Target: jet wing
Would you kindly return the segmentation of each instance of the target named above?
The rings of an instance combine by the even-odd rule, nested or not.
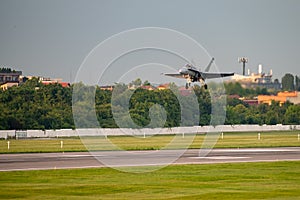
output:
[[[205,72],[201,72],[201,76],[205,79],[209,79],[218,78],[232,76],[235,74],[233,73],[213,73]]]
[[[163,75],[169,76],[177,78],[185,78],[183,74],[177,73],[172,74],[170,73],[164,73]]]

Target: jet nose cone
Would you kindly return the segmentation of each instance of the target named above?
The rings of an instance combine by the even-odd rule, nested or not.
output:
[[[179,73],[184,74],[186,74],[187,73],[187,69],[185,68],[181,68],[179,71]]]

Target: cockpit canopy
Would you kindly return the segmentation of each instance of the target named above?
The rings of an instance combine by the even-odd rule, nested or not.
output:
[[[188,69],[192,69],[197,70],[196,67],[194,67],[191,63],[190,65],[189,63],[184,66]]]
[[[192,68],[193,66],[192,65],[188,63],[188,64],[185,65],[186,68]]]

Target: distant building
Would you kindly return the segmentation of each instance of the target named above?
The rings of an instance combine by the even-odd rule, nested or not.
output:
[[[22,71],[18,71],[12,70],[9,68],[0,68],[0,86],[2,90],[6,90],[11,87],[14,86],[18,86],[20,82],[20,76],[22,75]]]
[[[232,95],[228,95],[228,98],[233,99],[238,99],[244,102],[245,103],[246,103],[251,106],[259,105],[258,104],[258,100],[256,99],[246,99],[243,97],[238,96],[240,95],[234,94]]]
[[[275,81],[273,83],[272,78],[272,70],[270,70],[269,74],[265,73],[263,73],[263,69],[262,65],[259,65],[258,68],[258,73],[250,73],[250,70],[248,70],[248,75],[245,76],[237,74],[233,75],[229,81],[235,82],[239,82],[243,88],[254,88],[258,87],[270,89],[280,90],[281,86],[281,84],[280,83]]]
[[[3,91],[7,90],[9,88],[14,86],[18,86],[19,84],[20,83],[16,81],[16,82],[9,81],[9,82],[2,83],[0,86]]]
[[[156,89],[154,86],[148,85],[144,85],[139,88],[141,88],[147,90],[152,91]]]
[[[60,78],[53,78],[55,79],[51,78],[43,77],[38,77],[39,81],[42,82],[46,82],[57,83],[62,82],[62,79]]]
[[[100,86],[100,90],[107,90],[112,91],[114,88],[114,86],[110,85],[106,86]]]
[[[182,96],[190,96],[188,95],[192,94],[192,89],[193,91],[192,87],[189,87],[187,90],[185,86],[183,86],[179,88],[179,91]]]
[[[42,84],[47,85],[54,84],[58,84],[62,86],[63,87],[70,87],[70,83],[66,82],[52,82],[46,81],[48,82],[41,82]]]
[[[251,106],[255,106],[259,104],[257,99],[244,99],[242,100],[245,104],[246,103]]]
[[[166,84],[162,84],[157,87],[158,90],[162,90],[169,89],[170,88],[170,84],[168,83],[164,83]]]
[[[2,90],[6,90],[10,87],[14,86],[18,86],[23,83],[24,83],[28,80],[34,79],[35,78],[39,80],[39,82],[45,85],[54,84],[59,84],[63,87],[69,87],[71,83],[63,82],[62,83],[62,79],[55,79],[47,78],[36,76],[22,76],[22,71],[18,71],[12,70],[9,68],[3,67],[1,68],[0,69],[0,86]]]
[[[274,95],[259,95],[258,98],[258,103],[261,104],[266,104],[271,105],[272,103],[272,101],[277,101],[281,105],[288,101],[295,104],[299,104],[300,102],[300,93],[296,91],[294,92],[279,92],[276,96]]]
[[[66,82],[62,82],[62,79],[53,79],[49,78],[39,77],[39,81],[43,84],[46,85],[55,84],[59,84],[63,87],[69,87],[70,85],[70,83]]]
[[[300,92],[297,92],[297,96],[291,97],[287,97],[287,101],[288,101],[294,104],[300,104]]]
[[[0,84],[7,82],[18,82],[20,81],[20,77],[22,74],[22,72],[20,71],[13,71],[15,70],[5,72],[0,70]]]

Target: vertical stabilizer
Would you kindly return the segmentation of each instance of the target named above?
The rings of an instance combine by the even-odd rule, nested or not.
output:
[[[208,65],[205,70],[205,72],[208,72],[209,71],[212,64],[214,60],[214,58],[212,58],[212,59]]]

